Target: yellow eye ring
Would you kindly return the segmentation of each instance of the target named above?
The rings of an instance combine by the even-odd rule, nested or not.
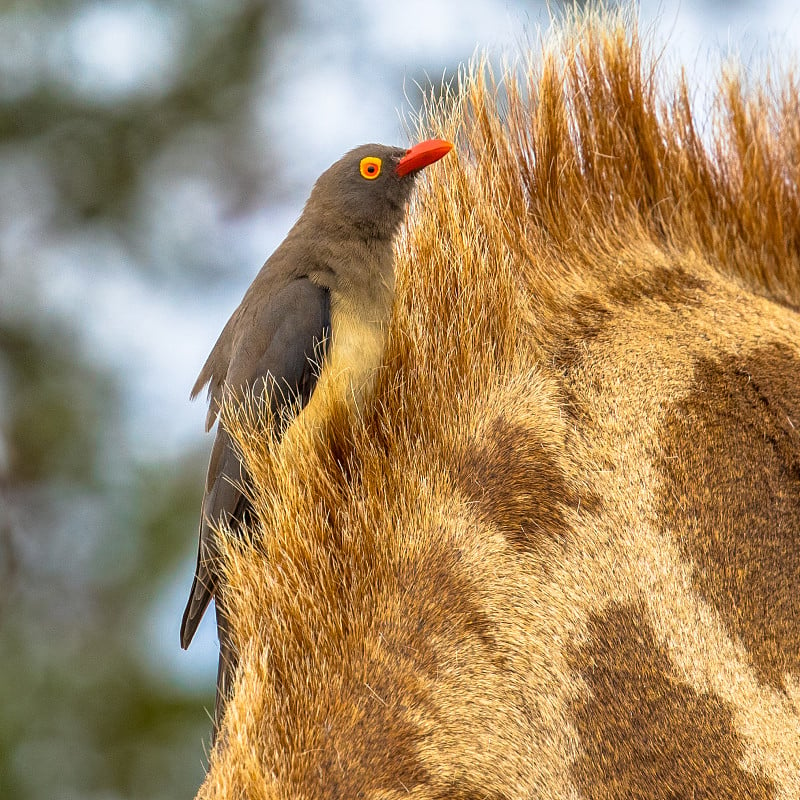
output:
[[[377,157],[367,156],[360,161],[360,173],[362,177],[368,180],[375,180],[380,174],[381,170],[382,160]]]

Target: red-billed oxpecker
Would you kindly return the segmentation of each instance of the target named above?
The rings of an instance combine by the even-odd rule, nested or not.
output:
[[[210,405],[205,427],[208,431],[216,422],[224,396],[235,402],[247,393],[268,398],[276,425],[298,408],[304,414],[324,413],[325,404],[315,399],[332,392],[345,402],[361,399],[370,389],[383,356],[394,293],[393,239],[401,226],[418,172],[450,152],[452,144],[442,140],[427,140],[408,150],[376,144],[363,145],[349,152],[319,177],[298,221],[259,272],[219,336],[192,390],[192,399],[208,384]],[[211,455],[202,505],[197,567],[181,626],[181,646],[187,648],[212,597],[215,601],[220,648],[214,730],[218,727],[237,661],[230,645],[216,567],[215,529],[225,522],[235,531],[248,508],[241,490],[247,479],[228,432],[219,424]]]

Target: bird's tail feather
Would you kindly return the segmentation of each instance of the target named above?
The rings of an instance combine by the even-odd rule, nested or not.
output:
[[[188,648],[195,634],[201,620],[213,596],[213,589],[205,582],[201,580],[199,575],[195,575],[189,597],[183,616],[180,631],[180,642],[183,649]]]

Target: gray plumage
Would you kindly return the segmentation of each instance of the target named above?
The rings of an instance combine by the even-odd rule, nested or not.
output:
[[[449,151],[450,145],[441,141],[438,152],[429,141],[409,150],[370,143],[348,153],[319,177],[297,223],[261,269],[221,333],[192,390],[193,399],[207,384],[210,402],[205,430],[214,426],[225,392],[234,400],[249,392],[262,397],[265,388],[275,419],[285,418],[289,402],[307,414],[323,412],[310,402],[321,381],[328,391],[359,397],[370,389],[372,377],[382,358],[394,293],[393,240],[402,222],[417,171]],[[248,480],[227,432],[219,425],[211,454],[202,505],[197,566],[181,627],[181,646],[187,648],[211,599],[215,599],[220,649],[214,729],[219,725],[236,666],[216,569],[217,553],[214,528],[224,521],[235,531],[249,509],[241,488]],[[379,159],[378,175],[365,174],[365,158]]]

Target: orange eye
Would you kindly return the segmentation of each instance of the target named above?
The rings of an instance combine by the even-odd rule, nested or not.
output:
[[[368,156],[362,159],[360,163],[360,175],[366,179],[371,180],[376,178],[380,175],[382,162],[380,158]]]

